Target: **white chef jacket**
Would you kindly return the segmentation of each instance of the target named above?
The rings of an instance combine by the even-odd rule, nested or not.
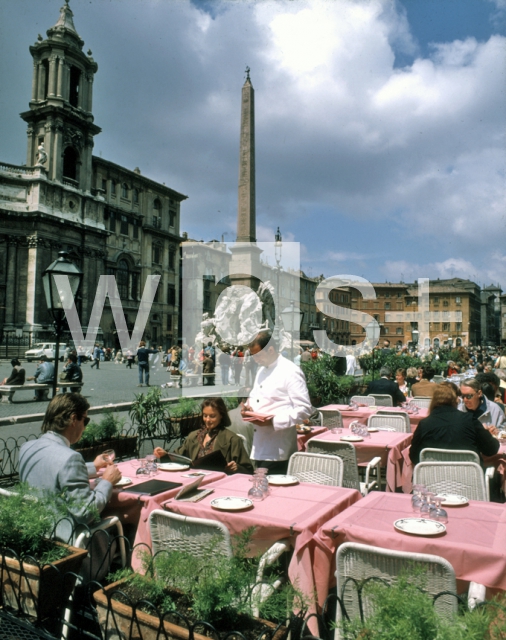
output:
[[[297,437],[295,425],[308,418],[311,413],[311,405],[304,374],[299,367],[279,354],[276,361],[267,367],[261,366],[256,375],[254,386],[250,395],[249,404],[253,411],[264,414],[274,415],[273,426],[265,427],[254,426],[253,445],[250,457],[255,460],[265,460],[272,461],[287,460],[297,449]]]

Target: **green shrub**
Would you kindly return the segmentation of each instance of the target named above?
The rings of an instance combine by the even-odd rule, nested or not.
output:
[[[126,419],[120,417],[112,411],[107,411],[99,423],[93,421],[88,424],[83,433],[80,440],[74,447],[81,448],[92,446],[97,443],[113,439],[120,435],[125,425]]]

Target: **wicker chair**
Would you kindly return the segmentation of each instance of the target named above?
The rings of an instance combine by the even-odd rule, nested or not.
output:
[[[489,501],[489,495],[488,486],[485,482],[485,475],[480,465],[474,462],[464,462],[433,461],[429,462],[421,462],[414,467],[413,484],[423,484],[431,491],[436,493],[448,493],[462,495],[472,500]]]
[[[391,417],[392,415],[397,416],[403,416],[405,420],[406,424],[406,432],[411,432],[411,425],[410,418],[408,413],[404,411],[394,411],[386,409],[379,409],[375,414],[375,415]]]
[[[432,398],[428,397],[414,397],[416,398],[411,398],[410,403],[420,408],[429,408],[432,400]]]
[[[149,519],[153,555],[161,551],[179,551],[189,553],[196,557],[209,558],[210,548],[212,547],[214,553],[228,557],[232,557],[233,553],[230,534],[226,526],[219,521],[185,516],[157,509],[151,512]],[[261,556],[256,578],[256,584],[253,588],[252,595],[256,594],[261,602],[271,595],[273,590],[279,587],[283,583],[283,579],[278,579],[271,585],[263,584],[263,575],[266,567],[274,562],[286,551],[290,550],[290,542],[288,538],[276,542]],[[254,606],[254,615],[258,615],[258,608]]]
[[[306,452],[297,452],[292,455],[289,462],[288,475],[296,476],[300,481],[310,483],[341,487],[343,484],[343,460],[337,457]]]
[[[406,425],[405,417],[401,414],[391,412],[389,415],[381,414],[372,415],[368,418],[367,425],[369,427],[374,427],[379,429],[384,428],[389,428],[402,433],[411,433],[411,428],[409,422]]]
[[[364,404],[370,406],[375,406],[376,402],[374,397],[367,395],[369,396],[363,396],[355,395],[350,398],[350,402],[354,402],[358,404]]]
[[[308,453],[322,454],[329,456],[337,456],[342,460],[344,468],[342,486],[360,491],[364,497],[373,487],[381,488],[381,470],[380,465],[381,461],[381,457],[375,457],[367,464],[365,472],[365,482],[360,482],[355,448],[351,443],[328,441],[319,439],[312,439],[307,442],[307,449]],[[376,479],[370,479],[373,473]]]
[[[438,384],[445,381],[445,380],[444,376],[440,375],[434,375],[432,379],[433,382]]]
[[[393,397],[388,394],[368,394],[368,396],[374,398],[375,400],[375,405],[378,406],[384,406],[391,407],[393,406],[393,402],[392,398]]]
[[[419,462],[437,461],[442,462],[442,461],[455,462],[474,462],[480,465],[480,458],[477,452],[465,450],[453,450],[430,448],[426,448],[420,451]]]
[[[351,619],[360,618],[360,606],[357,594],[357,584],[365,579],[375,577],[383,579],[388,583],[392,583],[398,575],[410,565],[426,571],[423,577],[424,583],[424,591],[433,596],[443,592],[456,593],[456,579],[454,570],[450,563],[443,558],[434,555],[397,551],[356,543],[346,542],[339,546],[336,557],[337,594],[344,602],[346,611]],[[446,617],[457,613],[458,599],[451,595],[444,595],[436,599],[434,605],[436,610],[441,616]],[[362,601],[363,612],[365,620],[372,612],[370,602],[365,597]],[[341,623],[342,613],[339,604],[337,610],[337,622]]]
[[[343,421],[341,412],[338,410],[319,410],[322,417],[321,425],[329,429],[336,428],[343,428]]]

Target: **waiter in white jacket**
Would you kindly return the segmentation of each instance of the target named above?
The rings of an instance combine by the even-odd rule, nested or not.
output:
[[[311,406],[305,378],[301,368],[278,353],[278,346],[270,331],[261,331],[249,346],[251,355],[259,366],[248,404],[244,406],[241,413],[244,419],[255,425],[251,458],[257,467],[266,467],[271,474],[286,474],[290,457],[297,449],[297,440],[296,425],[311,415]]]

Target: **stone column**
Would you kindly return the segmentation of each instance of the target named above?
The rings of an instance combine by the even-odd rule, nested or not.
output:
[[[87,102],[87,109],[85,109],[89,112],[92,112],[92,102],[93,86],[93,82],[94,78],[93,74],[87,74],[87,83],[88,87],[87,96],[88,97]]]
[[[56,92],[56,80],[57,72],[56,70],[57,60],[56,56],[52,55],[49,59],[49,70],[48,93],[48,97],[54,97]]]
[[[13,327],[16,316],[16,298],[18,289],[17,274],[17,250],[19,238],[15,236],[8,236],[7,241],[7,255],[6,274],[5,321],[6,327],[9,326]]]
[[[38,93],[38,97],[39,101],[43,101],[45,98],[44,91],[45,87],[46,75],[46,68],[42,61],[39,65],[39,70]]]
[[[39,62],[35,61],[34,62],[33,66],[32,89],[32,101],[33,101],[37,100],[38,94],[39,67]]]
[[[62,97],[63,83],[64,58],[60,57],[57,60],[58,64],[57,81],[57,97]]]
[[[39,276],[37,267],[38,247],[39,238],[35,235],[28,237],[28,248],[27,271],[27,289],[26,294],[27,298],[26,309],[26,324],[32,326],[35,324],[36,314],[36,296],[37,280]]]

